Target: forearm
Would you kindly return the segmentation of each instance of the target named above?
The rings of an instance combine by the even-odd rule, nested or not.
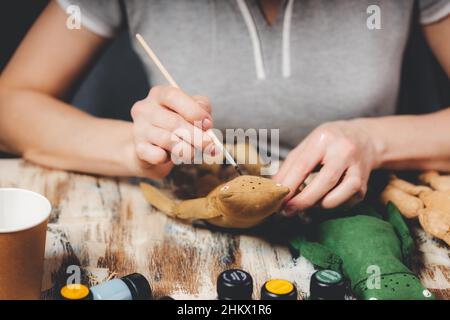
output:
[[[379,118],[368,118],[352,120],[357,124],[361,125],[361,128],[367,131],[373,139],[378,155],[378,160],[377,167],[400,169],[435,170],[450,171],[450,108],[441,111],[425,115],[411,115],[391,116]]]
[[[126,161],[132,151],[133,141],[131,127],[131,123],[121,121],[95,118],[69,105],[50,96],[32,90],[11,89],[0,91],[0,149],[18,154],[31,161],[46,166],[62,169],[91,173],[110,175],[131,175],[132,171]]]

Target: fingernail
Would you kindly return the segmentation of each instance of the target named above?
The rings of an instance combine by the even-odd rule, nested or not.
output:
[[[289,205],[284,208],[283,213],[284,215],[289,216],[293,215],[296,211],[297,210],[296,207],[292,206],[293,205]]]
[[[210,119],[206,118],[204,120],[203,118],[202,125],[202,129],[206,131],[207,130],[211,128],[212,126],[212,121]]]
[[[214,156],[216,153],[216,149],[214,144],[212,144],[208,146],[209,151],[208,149],[208,151],[211,156]]]

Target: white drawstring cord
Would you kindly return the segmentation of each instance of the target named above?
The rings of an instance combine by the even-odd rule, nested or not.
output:
[[[294,0],[288,0],[287,6],[285,11],[283,24],[282,45],[282,76],[285,78],[289,78],[291,75],[291,71],[290,48],[290,34],[291,24],[293,9]]]
[[[266,77],[264,67],[262,54],[261,45],[257,32],[255,23],[251,15],[245,0],[236,0],[239,8],[246,24],[252,41],[254,58],[257,77],[260,80],[264,80]]]

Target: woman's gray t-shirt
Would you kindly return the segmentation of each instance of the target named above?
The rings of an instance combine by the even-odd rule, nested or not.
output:
[[[127,0],[122,7],[118,0],[58,0],[62,6],[79,5],[82,26],[102,36],[113,37],[127,21],[131,36],[138,32],[147,40],[183,90],[190,94],[201,94],[211,97],[216,128],[253,128],[280,129],[280,142],[288,146],[295,146],[315,127],[327,121],[364,117],[373,117],[394,114],[396,106],[403,53],[408,35],[414,0],[285,0],[274,25],[268,25],[256,0]],[[450,13],[450,0],[420,0],[421,22],[427,24],[440,20]],[[144,65],[152,85],[168,84],[133,38],[132,43]]]

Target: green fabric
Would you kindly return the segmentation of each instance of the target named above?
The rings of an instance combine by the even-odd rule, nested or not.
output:
[[[427,297],[428,293],[422,286],[419,280],[407,267],[404,263],[407,253],[408,259],[412,249],[412,240],[407,227],[402,218],[391,207],[387,215],[388,222],[381,219],[379,214],[375,210],[361,206],[359,210],[364,215],[359,215],[327,220],[316,226],[315,242],[308,242],[302,237],[292,240],[291,245],[314,264],[322,268],[341,269],[345,277],[349,279],[355,296],[360,299],[433,299],[433,296]],[[379,277],[375,277],[374,272],[379,272]],[[335,262],[342,261],[341,267]]]
[[[387,206],[387,212],[386,219],[394,228],[397,235],[400,239],[401,243],[401,248],[402,252],[403,260],[407,265],[410,265],[410,259],[411,255],[414,250],[414,241],[409,231],[409,229],[404,220],[399,210],[393,203],[389,202]]]
[[[321,268],[334,270],[342,273],[342,259],[326,247],[318,243],[306,241],[304,238],[299,237],[291,241],[291,246],[299,251],[305,257],[315,265]]]
[[[344,275],[348,277],[352,283],[358,283],[366,279],[368,275],[366,271],[369,266],[377,264],[384,273],[403,272],[409,272],[402,262],[402,256],[400,242],[392,226],[388,223],[382,220],[370,216],[360,215],[356,216],[336,219],[326,221],[321,224],[318,229],[318,242],[331,250],[343,260],[343,267]],[[364,239],[362,242],[355,239]]]
[[[434,296],[427,289],[423,287],[419,279],[414,275],[410,273],[397,273],[389,275],[383,274],[380,279],[379,287],[368,287],[367,282],[372,283],[370,280],[361,282],[353,287],[353,292],[359,299],[366,300],[376,299],[379,300],[434,300]]]

